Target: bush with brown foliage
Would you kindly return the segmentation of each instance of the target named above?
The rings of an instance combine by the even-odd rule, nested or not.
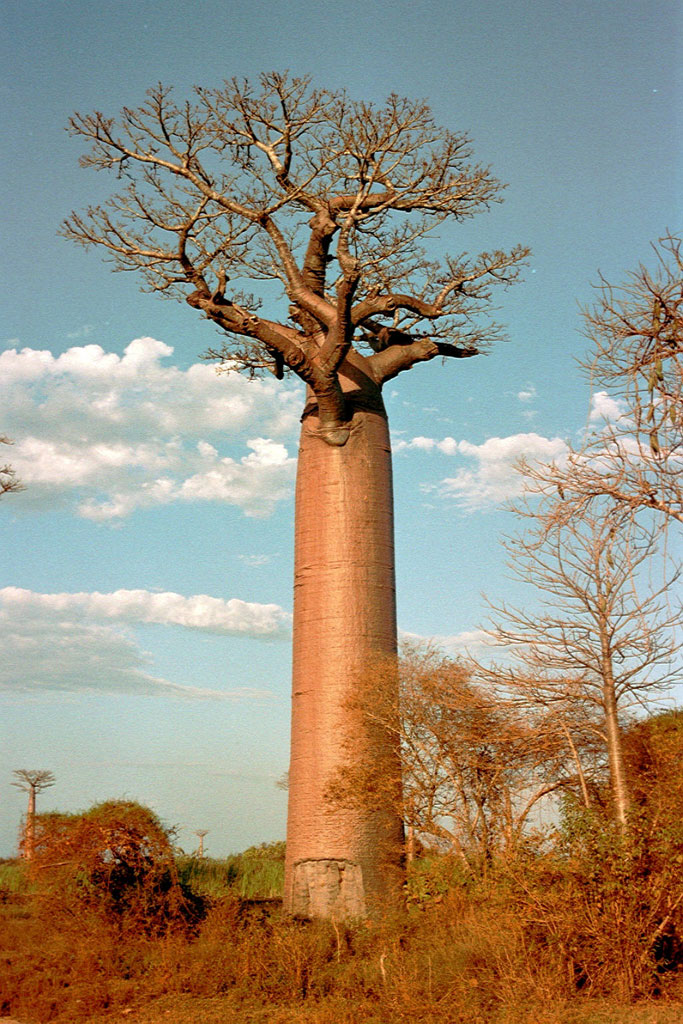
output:
[[[131,801],[107,801],[79,814],[49,814],[36,816],[31,876],[39,885],[41,896],[52,908],[68,907],[70,912],[90,910],[117,921],[121,928],[143,929],[157,933],[171,922],[190,921],[202,912],[201,900],[182,887],[179,881],[172,848],[172,834],[149,809]]]
[[[457,854],[424,856],[411,866],[406,911],[355,925],[288,920],[271,902],[259,906],[234,894],[207,899],[192,928],[188,928],[187,897],[177,881],[169,836],[152,813],[131,804],[104,804],[85,815],[44,818],[31,889],[9,891],[0,905],[0,1011],[28,1022],[76,1024],[125,1010],[144,1015],[147,1005],[188,1006],[187,1016],[159,1016],[176,1024],[192,1019],[191,1006],[216,1005],[215,1021],[334,1024],[622,1024],[627,1021],[668,1024],[679,1019],[682,1001],[683,831],[677,793],[682,769],[681,717],[679,713],[657,716],[628,730],[626,743],[638,805],[624,833],[601,808],[587,811],[575,802],[565,806],[562,828],[492,857],[479,872],[465,871]],[[628,1009],[637,1000],[647,1000],[647,1012]]]
[[[683,709],[675,708],[636,722],[627,731],[624,738],[624,752],[634,803],[645,813],[653,829],[660,827],[672,822],[680,822],[683,812]]]

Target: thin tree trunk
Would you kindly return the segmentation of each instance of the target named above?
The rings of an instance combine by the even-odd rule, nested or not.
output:
[[[24,859],[29,862],[33,860],[35,843],[35,824],[36,802],[36,789],[31,785],[28,795],[28,804],[25,829],[24,844]]]
[[[397,796],[391,786],[365,806],[343,806],[326,798],[326,789],[347,763],[371,763],[400,787],[397,741],[388,731],[370,723],[362,710],[374,682],[368,669],[379,656],[396,656],[396,627],[391,456],[387,419],[378,390],[353,406],[348,442],[337,448],[320,437],[316,404],[310,403],[303,418],[297,478],[296,507],[292,728],[285,894],[285,909],[299,916],[348,918],[366,915],[400,891],[403,847],[403,829]]]
[[[576,766],[585,809],[589,809],[591,804],[590,797],[585,776],[579,755],[568,728],[564,722],[560,720],[560,727],[566,739]]]
[[[409,866],[414,862],[416,845],[415,838],[415,830],[413,825],[408,825],[405,830],[406,834],[405,845],[405,855],[406,865]]]
[[[626,827],[628,811],[630,807],[630,798],[623,755],[621,731],[619,725],[616,691],[612,665],[612,656],[608,639],[606,622],[601,621],[600,626],[601,658],[601,668],[603,691],[603,709],[604,709],[611,791],[614,807],[615,816],[622,829]]]
[[[622,828],[626,827],[628,811],[630,807],[630,799],[623,756],[620,727],[618,722],[617,703],[615,698],[613,682],[611,676],[611,667],[606,670],[603,665],[604,683],[604,706],[611,788],[616,818]]]

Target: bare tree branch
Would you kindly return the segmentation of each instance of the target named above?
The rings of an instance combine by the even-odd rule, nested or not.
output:
[[[384,381],[426,358],[474,355],[499,333],[495,325],[475,327],[473,319],[490,305],[492,285],[514,282],[527,253],[522,249],[431,262],[421,247],[435,227],[447,220],[459,221],[500,200],[500,186],[487,169],[472,164],[469,138],[437,127],[427,106],[391,95],[382,107],[353,101],[346,94],[314,89],[308,79],[273,73],[262,75],[258,86],[234,79],[218,90],[197,89],[194,103],[176,104],[169,88],[157,85],[138,109],[125,108],[117,120],[101,113],[73,116],[70,130],[91,145],[83,166],[113,172],[128,185],[106,205],[70,215],[63,234],[83,244],[103,246],[118,269],[139,271],[150,290],[183,299],[217,324],[226,337],[222,347],[210,349],[210,357],[236,360],[250,373],[291,370],[309,385],[318,401],[329,442],[337,444],[345,436],[352,407],[345,397],[344,364],[353,352],[356,367],[366,358],[360,346],[386,328],[403,332],[397,350],[367,367],[366,379],[379,389]],[[287,299],[291,326],[260,314],[258,303],[243,300],[240,283],[246,280],[274,281]]]
[[[683,522],[683,291],[683,259],[681,238],[666,234],[653,248],[656,260],[654,272],[641,265],[619,289],[601,279],[596,304],[585,313],[586,329],[593,348],[582,364],[594,390],[594,416],[599,422],[587,435],[582,448],[570,450],[566,466],[526,466],[527,477],[541,492],[556,491],[564,499],[556,506],[556,514],[567,519],[587,513],[605,497],[611,501],[614,515],[651,518],[652,512],[664,527],[667,522]],[[601,407],[607,409],[602,423],[598,419]]]
[[[650,576],[651,559],[657,548],[657,534],[624,517],[616,521],[603,503],[584,510],[580,517],[557,516],[558,495],[547,495],[540,503],[535,494],[514,507],[529,525],[527,532],[506,541],[513,575],[535,588],[541,607],[495,606],[490,635],[507,653],[499,665],[477,665],[477,678],[489,680],[511,699],[554,711],[567,728],[567,715],[583,714],[585,727],[599,733],[608,757],[615,816],[624,827],[630,800],[623,762],[621,735],[623,714],[657,699],[675,679],[675,656],[680,644],[675,632],[681,615],[669,607],[670,589],[680,576],[676,566],[658,586]]]
[[[0,496],[7,493],[15,493],[23,490],[26,488],[17,477],[14,469],[10,464],[0,465]],[[10,445],[14,442],[4,435],[0,435],[0,444],[5,444]]]

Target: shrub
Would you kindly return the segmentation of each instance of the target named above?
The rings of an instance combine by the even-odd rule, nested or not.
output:
[[[42,895],[53,907],[91,909],[119,921],[120,925],[157,931],[173,921],[192,921],[201,913],[201,901],[180,885],[173,855],[171,835],[151,810],[130,801],[109,801],[97,805],[82,814],[49,814],[36,816],[34,857],[31,866],[31,875],[40,881]]]

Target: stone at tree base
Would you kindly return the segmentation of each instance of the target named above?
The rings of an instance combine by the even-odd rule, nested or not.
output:
[[[363,883],[362,871],[360,865],[344,860],[321,859],[297,862],[293,869],[293,883],[292,912],[294,916],[339,919],[346,920],[365,916],[367,911]]]

